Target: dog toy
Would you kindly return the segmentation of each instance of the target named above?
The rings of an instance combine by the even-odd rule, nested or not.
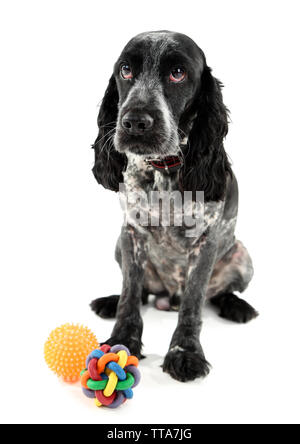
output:
[[[83,392],[87,397],[95,399],[95,403],[97,407],[106,406],[110,408],[116,408],[128,399],[133,398],[133,393],[132,389],[137,386],[140,381],[140,373],[137,367],[139,362],[135,356],[130,355],[128,348],[123,345],[116,345],[112,347],[106,344],[99,349],[93,351],[88,357],[86,361],[86,369],[81,372],[81,383]]]
[[[70,324],[65,324],[52,331],[44,347],[44,354],[47,365],[51,370],[59,376],[62,376],[66,382],[77,382],[80,378],[80,370],[84,367],[86,356],[99,345],[95,335],[86,327]]]

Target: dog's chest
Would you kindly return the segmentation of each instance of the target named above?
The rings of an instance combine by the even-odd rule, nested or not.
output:
[[[192,201],[192,195],[183,191],[180,183],[179,172],[171,174],[154,170],[152,166],[147,164],[142,156],[135,156],[131,154],[128,159],[128,166],[124,176],[123,208],[126,216],[126,222],[135,228],[141,235],[152,236],[157,243],[173,244],[174,249],[182,253],[195,244],[199,238],[206,232],[209,227],[218,223],[224,207],[222,202],[203,202],[200,198]],[[194,230],[197,220],[198,230]]]
[[[134,228],[136,241],[142,240],[147,250],[149,279],[154,283],[156,273],[171,293],[180,293],[180,288],[183,288],[188,270],[189,263],[199,255],[206,240],[206,233],[210,226],[218,222],[222,209],[222,204],[206,203],[205,208],[198,202],[184,202],[180,200],[176,203],[167,199],[169,210],[169,218],[170,224],[162,225],[163,207],[154,207],[150,205],[150,194],[156,192],[164,194],[166,198],[175,191],[182,197],[180,192],[179,173],[171,175],[157,171],[147,165],[141,157],[130,156],[127,169],[124,175],[124,181],[126,192],[126,204],[124,208],[126,215],[126,222]],[[202,218],[201,230],[196,235],[191,237],[195,229],[193,222],[189,220],[187,224],[183,216],[186,210],[189,215],[198,216],[197,212],[201,212]]]

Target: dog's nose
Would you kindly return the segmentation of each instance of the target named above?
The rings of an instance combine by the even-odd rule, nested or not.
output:
[[[150,130],[153,126],[154,119],[148,114],[139,112],[140,113],[134,112],[129,111],[123,116],[122,121],[122,126],[127,133],[131,135],[141,135]]]

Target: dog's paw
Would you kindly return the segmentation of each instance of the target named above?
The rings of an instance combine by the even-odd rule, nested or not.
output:
[[[244,300],[239,298],[235,295],[230,293],[215,297],[211,301],[212,304],[220,308],[219,316],[226,319],[239,323],[246,323],[250,321],[258,316],[258,312],[249,304]]]
[[[142,342],[138,340],[130,338],[126,338],[126,339],[119,337],[113,336],[103,343],[110,345],[110,346],[117,345],[121,344],[126,346],[129,350],[131,354],[135,356],[139,359],[143,359],[146,357],[145,356],[141,354],[142,344]]]
[[[113,295],[111,296],[99,298],[93,301],[90,305],[91,309],[99,316],[104,319],[113,318],[116,316],[116,313],[119,300],[119,296],[117,295]]]
[[[173,378],[179,381],[184,382],[195,380],[196,378],[203,377],[207,376],[210,370],[210,367],[204,356],[201,352],[197,351],[193,352],[180,349],[179,347],[175,348],[169,351],[164,360],[163,367],[163,371],[170,374]]]

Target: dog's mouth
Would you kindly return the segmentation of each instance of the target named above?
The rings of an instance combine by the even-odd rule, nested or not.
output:
[[[117,131],[115,137],[114,143],[116,148],[118,152],[124,153],[128,152],[133,154],[149,156],[147,155],[157,155],[164,154],[165,149],[164,148],[166,141],[162,141],[161,138],[154,134],[150,137],[140,136],[129,136],[122,131]]]
[[[124,153],[128,153],[145,156],[159,157],[176,156],[180,150],[179,149],[179,145],[178,138],[173,136],[168,138],[163,132],[158,133],[154,132],[149,133],[139,136],[129,135],[121,128],[117,128],[114,138],[114,143],[117,151]]]

